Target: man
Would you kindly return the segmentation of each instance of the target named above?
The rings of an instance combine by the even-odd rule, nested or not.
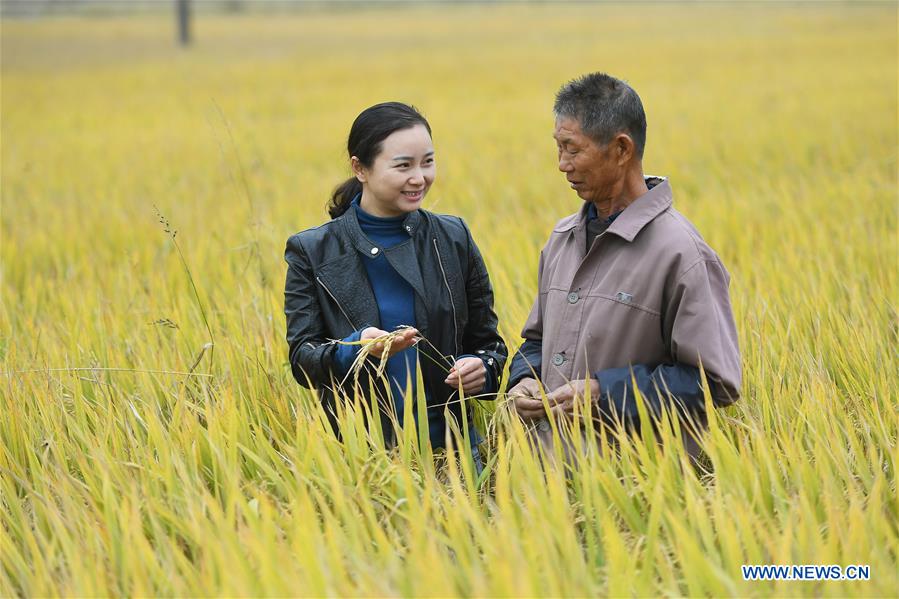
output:
[[[635,385],[653,416],[670,407],[701,428],[705,425],[702,369],[716,407],[738,400],[742,368],[728,291],[729,275],[720,260],[687,219],[672,207],[672,191],[667,179],[643,176],[642,159],[646,137],[646,120],[641,100],[629,84],[602,73],[594,73],[569,82],[558,92],[554,107],[559,169],[584,203],[580,210],[557,223],[540,256],[537,297],[522,333],[525,340],[510,366],[509,393],[520,416],[538,422],[537,431],[547,432],[540,382],[555,416],[572,415],[576,404],[590,398],[592,411],[578,405],[579,414],[592,413],[611,426],[623,422],[628,428],[640,430]],[[699,453],[695,432],[683,436],[691,456]]]

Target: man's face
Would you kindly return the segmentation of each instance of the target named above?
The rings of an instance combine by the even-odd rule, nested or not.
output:
[[[561,117],[556,120],[554,135],[558,148],[559,170],[564,173],[568,182],[582,200],[594,202],[610,201],[619,194],[623,185],[625,170],[618,162],[614,142],[601,147],[582,131],[580,123],[575,119],[567,117]]]

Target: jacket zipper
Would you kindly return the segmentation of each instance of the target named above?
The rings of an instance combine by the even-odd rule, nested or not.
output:
[[[345,311],[342,306],[334,295],[318,276],[316,276],[316,280],[323,288],[328,294],[335,303],[345,317],[348,321],[354,330],[359,330],[356,326]]]
[[[454,358],[459,355],[458,338],[458,331],[456,311],[451,289],[442,263],[442,258],[439,251],[437,240],[435,237],[433,241],[443,279],[448,292],[453,315],[454,335],[454,347],[456,351]]]

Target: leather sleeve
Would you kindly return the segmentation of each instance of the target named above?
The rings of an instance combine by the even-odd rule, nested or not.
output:
[[[487,269],[481,254],[475,243],[467,226],[463,223],[468,239],[468,263],[466,285],[466,293],[468,308],[468,319],[463,336],[463,352],[480,356],[491,370],[496,384],[496,389],[500,388],[503,370],[508,354],[504,341],[497,332],[498,318],[494,310],[494,296]]]
[[[334,366],[334,356],[337,346],[335,342],[329,339],[325,328],[317,293],[315,277],[308,258],[300,242],[299,237],[295,235],[288,240],[285,252],[285,259],[288,265],[285,286],[286,337],[289,347],[289,361],[293,375],[299,384],[308,388],[320,387],[330,383]]]

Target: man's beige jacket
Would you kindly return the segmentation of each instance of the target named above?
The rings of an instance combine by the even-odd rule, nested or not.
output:
[[[667,179],[648,177],[649,191],[626,208],[586,251],[587,206],[558,222],[540,256],[538,283],[539,293],[522,333],[523,338],[542,342],[542,383],[549,393],[568,381],[582,380],[603,370],[638,365],[683,364],[703,368],[710,381],[715,403],[724,406],[738,399],[741,383],[741,364],[736,331],[728,293],[729,275],[716,253],[705,242],[693,225],[672,206],[672,192]]]

